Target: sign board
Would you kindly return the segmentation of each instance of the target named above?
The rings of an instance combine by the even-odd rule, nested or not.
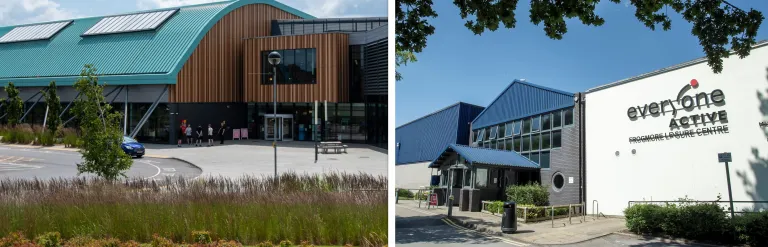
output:
[[[569,184],[573,184],[574,179],[572,178],[574,177],[568,177]]]
[[[431,195],[429,204],[435,206],[437,206],[438,200],[437,195],[438,194],[435,193],[431,194]]]
[[[731,153],[727,152],[723,153],[718,153],[718,159],[720,163],[731,162],[732,162],[732,160]]]

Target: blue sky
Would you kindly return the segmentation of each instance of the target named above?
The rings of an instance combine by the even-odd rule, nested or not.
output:
[[[705,56],[696,38],[691,33],[691,25],[671,9],[672,30],[663,32],[659,26],[656,31],[651,31],[634,17],[635,7],[624,3],[618,5],[605,0],[597,8],[597,13],[607,21],[602,27],[585,26],[576,19],[567,21],[568,31],[562,40],[551,40],[545,34],[543,27],[532,24],[528,16],[528,1],[520,1],[516,15],[518,21],[515,29],[500,29],[495,32],[486,32],[478,37],[462,25],[466,22],[460,18],[458,8],[449,1],[435,1],[433,6],[439,17],[429,22],[436,27],[435,34],[429,37],[427,47],[418,55],[418,62],[399,68],[405,79],[396,83],[396,122],[398,126],[459,101],[486,106],[514,79],[525,79],[529,82],[570,92],[581,92],[593,87]],[[729,2],[743,9],[755,8],[768,17],[768,1],[744,0],[730,0]],[[765,19],[759,31],[757,40],[768,39],[768,19]]]
[[[4,26],[74,18],[106,15],[150,9],[212,2],[221,0],[0,0],[0,26]],[[369,16],[387,16],[387,0],[277,0],[288,5],[318,17],[346,17]]]

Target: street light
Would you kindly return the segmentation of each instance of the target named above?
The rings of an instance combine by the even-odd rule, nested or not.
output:
[[[272,51],[268,56],[268,61],[273,67],[273,109],[273,137],[274,159],[274,165],[275,179],[279,178],[278,177],[277,170],[277,148],[276,144],[277,132],[277,123],[276,118],[277,114],[276,109],[276,102],[277,86],[276,88],[277,80],[277,75],[276,71],[277,65],[279,65],[281,61],[281,55],[276,51]]]

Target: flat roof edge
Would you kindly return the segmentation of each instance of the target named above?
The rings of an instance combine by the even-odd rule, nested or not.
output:
[[[631,82],[643,79],[657,75],[688,67],[702,63],[707,61],[707,57],[702,57],[675,65],[639,75],[596,87],[588,89],[585,93],[590,93],[613,87],[625,84]],[[764,46],[768,46],[768,40],[763,40],[756,43],[752,48],[752,50],[763,47]],[[735,53],[732,49],[729,54],[733,55]]]

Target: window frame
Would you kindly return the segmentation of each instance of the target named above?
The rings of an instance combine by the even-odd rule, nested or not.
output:
[[[537,133],[541,131],[542,130],[541,125],[541,116],[538,115],[536,116],[531,117],[531,132],[529,133]],[[537,127],[538,124],[538,129]]]
[[[570,126],[574,125],[575,121],[574,110],[573,108],[570,108],[566,110],[563,110],[563,126]],[[571,115],[570,120],[570,124],[569,124],[565,121],[570,118],[565,117],[567,116],[567,112],[570,112]]]

